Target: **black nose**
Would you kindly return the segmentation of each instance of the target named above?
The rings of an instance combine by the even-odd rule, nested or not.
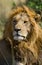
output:
[[[16,32],[17,30],[17,32],[21,30],[22,29],[15,29]]]

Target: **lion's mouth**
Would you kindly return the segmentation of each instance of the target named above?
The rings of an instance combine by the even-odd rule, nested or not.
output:
[[[26,37],[17,33],[18,34],[13,35],[14,40],[18,40],[19,41],[27,39],[26,38]]]
[[[25,36],[19,35],[15,35],[14,38],[14,40],[21,40],[25,39]]]

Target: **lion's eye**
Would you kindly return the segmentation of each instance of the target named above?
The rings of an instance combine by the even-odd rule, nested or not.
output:
[[[24,21],[25,24],[27,21]]]

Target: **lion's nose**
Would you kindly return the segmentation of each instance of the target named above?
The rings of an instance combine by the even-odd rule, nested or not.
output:
[[[15,29],[16,32],[20,31],[22,29]]]

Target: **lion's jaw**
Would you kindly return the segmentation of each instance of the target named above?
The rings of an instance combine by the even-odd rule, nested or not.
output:
[[[17,14],[17,15],[13,17],[13,27],[14,25],[13,37],[14,40],[19,40],[17,41],[25,40],[27,36],[29,31],[30,31],[30,23],[28,17],[26,13],[21,13]]]
[[[13,34],[14,38],[13,36],[14,40],[22,41],[20,40],[25,40],[27,36],[27,31],[26,34],[23,35],[21,32],[22,31],[18,32],[14,31]]]

